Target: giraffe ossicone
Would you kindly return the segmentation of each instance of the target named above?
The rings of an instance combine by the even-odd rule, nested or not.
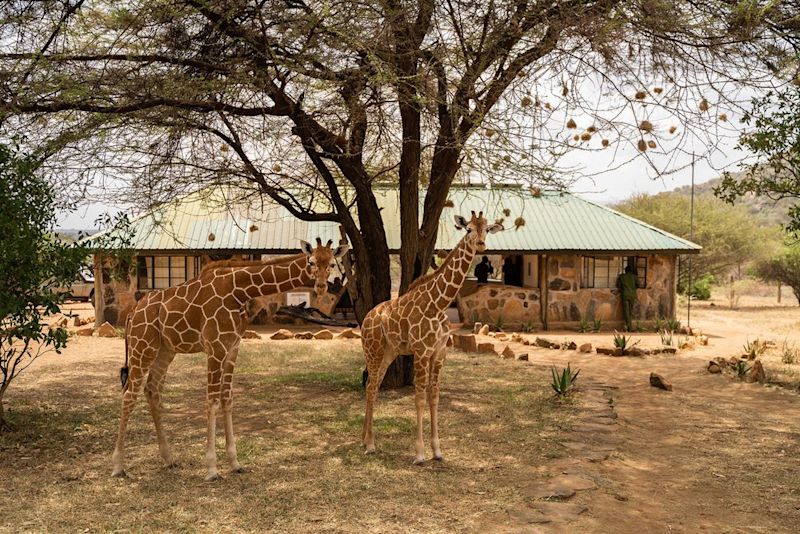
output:
[[[217,468],[215,444],[217,409],[222,408],[227,453],[233,472],[244,471],[238,461],[232,421],[232,378],[241,338],[246,324],[245,305],[252,299],[307,286],[313,282],[315,291],[319,296],[327,290],[327,282],[334,260],[347,252],[349,245],[343,245],[331,250],[331,240],[324,246],[317,237],[317,247],[301,241],[301,253],[264,262],[239,262],[212,264],[200,272],[198,276],[180,285],[147,293],[137,304],[126,322],[126,364],[120,373],[123,386],[122,407],[117,440],[112,458],[113,476],[124,476],[124,442],[128,419],[138,396],[144,388],[155,426],[160,454],[168,467],[175,463],[163,430],[161,419],[161,395],[167,369],[177,353],[192,353],[205,352],[207,356],[207,480],[220,479]]]
[[[413,283],[405,294],[376,306],[366,316],[362,324],[362,343],[367,368],[366,409],[362,432],[362,440],[368,454],[375,452],[373,425],[373,414],[379,388],[388,367],[401,354],[413,353],[415,400],[417,420],[414,464],[424,464],[423,415],[426,399],[430,410],[431,426],[431,444],[434,460],[443,460],[438,433],[439,376],[445,359],[450,327],[446,311],[461,289],[475,255],[486,250],[485,236],[504,229],[501,223],[489,225],[481,212],[477,215],[473,211],[469,220],[461,216],[455,216],[456,229],[466,229],[466,234],[433,273],[424,276]]]

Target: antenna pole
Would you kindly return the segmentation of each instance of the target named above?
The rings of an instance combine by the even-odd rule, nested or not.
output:
[[[692,151],[691,170],[691,182],[690,205],[690,241],[693,241],[694,211],[695,183],[695,155]],[[693,263],[692,256],[689,254],[688,281],[688,286],[687,293],[688,297],[687,312],[687,331],[691,333],[691,303],[693,286],[692,288],[692,271]]]

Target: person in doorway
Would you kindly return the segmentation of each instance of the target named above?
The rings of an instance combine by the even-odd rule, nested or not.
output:
[[[483,256],[481,262],[476,266],[474,271],[476,279],[478,284],[484,284],[488,283],[488,279],[489,275],[493,274],[494,269],[489,260],[487,256]]]
[[[637,295],[637,290],[640,286],[639,280],[632,265],[627,265],[624,273],[619,275],[617,281],[617,288],[619,289],[625,323],[626,331],[630,332],[633,330],[632,323],[632,315]]]
[[[515,264],[514,258],[510,256],[505,257],[502,269],[503,271],[503,281],[505,285],[518,285],[516,281],[517,279],[517,268]]]

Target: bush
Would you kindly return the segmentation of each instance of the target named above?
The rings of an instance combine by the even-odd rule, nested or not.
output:
[[[692,288],[691,297],[700,300],[709,300],[711,296],[711,287],[715,281],[714,277],[711,275],[705,275],[693,283]]]

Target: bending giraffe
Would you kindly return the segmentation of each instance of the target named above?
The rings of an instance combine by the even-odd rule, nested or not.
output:
[[[417,423],[415,464],[423,464],[425,460],[423,437],[423,414],[426,398],[430,409],[431,425],[431,444],[435,461],[442,461],[438,432],[439,377],[445,359],[447,342],[450,332],[449,321],[445,312],[460,291],[476,252],[484,252],[486,235],[504,229],[500,222],[489,226],[481,211],[477,216],[473,210],[470,222],[459,216],[455,217],[456,229],[466,229],[467,233],[436,271],[417,280],[405,294],[376,306],[366,316],[362,324],[362,342],[367,366],[366,407],[362,438],[367,454],[374,453],[373,412],[379,388],[387,369],[399,354],[413,353],[413,362]]]
[[[327,292],[327,281],[334,258],[341,257],[350,247],[344,244],[332,250],[330,240],[325,246],[318,237],[316,249],[302,240],[302,254],[284,257],[281,263],[274,262],[204,269],[197,277],[178,286],[149,293],[137,303],[126,326],[126,367],[122,368],[123,395],[118,437],[112,459],[114,476],[124,476],[124,440],[127,423],[137,397],[143,386],[154,422],[161,456],[168,466],[175,464],[163,430],[161,420],[161,393],[167,369],[177,352],[186,353],[206,352],[208,358],[207,403],[208,426],[206,459],[207,465],[206,481],[221,479],[217,469],[215,442],[217,408],[222,408],[227,454],[234,472],[244,471],[238,461],[232,421],[232,377],[241,339],[245,326],[245,305],[251,299],[286,291],[314,283],[314,292],[319,296]]]

